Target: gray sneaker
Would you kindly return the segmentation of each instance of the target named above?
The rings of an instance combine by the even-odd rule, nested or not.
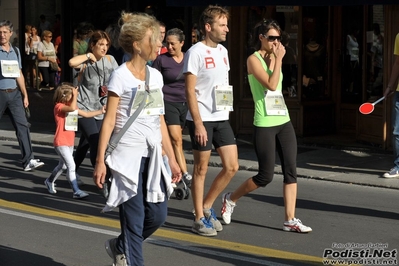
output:
[[[204,214],[206,219],[211,223],[214,229],[218,232],[222,231],[223,229],[223,227],[220,221],[217,219],[216,214],[213,208],[209,208],[211,209],[203,209]]]
[[[54,182],[50,182],[48,178],[44,181],[44,185],[45,184],[47,188],[49,193],[53,194],[57,193],[56,189],[55,188],[55,184]]]
[[[217,235],[217,231],[213,228],[212,224],[204,217],[203,217],[198,221],[194,221],[192,227],[192,232],[196,233],[202,236],[215,236]]]
[[[117,238],[112,238],[114,239],[110,239],[105,242],[105,248],[107,252],[107,253],[113,260],[113,266],[127,266],[126,258],[124,254],[121,254],[117,251],[116,246]]]
[[[89,194],[81,190],[79,190],[74,193],[73,194],[73,198],[76,199],[81,199],[85,198],[89,196]]]

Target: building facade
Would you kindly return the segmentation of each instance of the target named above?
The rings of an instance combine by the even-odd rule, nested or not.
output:
[[[375,144],[387,149],[391,144],[391,101],[385,101],[375,106],[375,111],[369,115],[361,115],[357,109],[364,102],[368,101],[372,102],[381,97],[392,69],[393,43],[396,35],[399,31],[399,5],[395,5],[393,1],[375,1],[375,5],[353,0],[349,6],[343,1],[329,2],[329,6],[320,6],[318,1],[298,1],[278,1],[272,5],[274,1],[267,1],[267,5],[262,5],[262,1],[250,0],[244,2],[249,6],[240,6],[241,1],[215,1],[214,4],[227,5],[231,13],[229,24],[230,31],[225,44],[229,51],[231,68],[230,73],[230,81],[234,89],[234,111],[231,115],[231,123],[236,134],[252,134],[253,103],[246,72],[246,59],[253,51],[249,43],[254,25],[262,19],[275,19],[282,27],[286,48],[290,55],[283,68],[283,90],[297,136],[327,135],[339,134]],[[108,0],[20,0],[18,4],[19,24],[38,23],[38,18],[42,13],[53,23],[55,14],[61,14],[63,44],[72,44],[74,30],[77,24],[84,21],[91,22],[97,29],[103,29],[111,23],[115,23],[122,10],[145,12],[150,12],[166,24],[167,28],[178,27],[183,29],[187,36],[190,36],[207,1],[201,1],[202,7],[188,1],[166,0],[150,1]],[[66,64],[72,53],[72,45],[63,45],[62,58],[62,80],[71,80],[72,72]],[[0,9],[0,13],[5,14],[4,3],[13,0],[3,0]],[[184,49],[188,49],[191,44],[191,38],[187,38]],[[357,50],[350,43],[356,38]],[[357,60],[353,60],[353,52],[357,53]],[[378,37],[376,26],[383,38]],[[36,103],[30,102],[33,109]]]

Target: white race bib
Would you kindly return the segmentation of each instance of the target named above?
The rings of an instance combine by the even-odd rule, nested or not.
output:
[[[265,106],[267,115],[275,115],[284,116],[287,114],[287,110],[283,95],[281,91],[274,91],[268,90],[266,91],[265,92]]]
[[[66,113],[65,124],[64,128],[68,131],[77,131],[78,129],[78,110],[74,110],[76,111]]]
[[[233,87],[230,85],[216,85],[214,89],[214,95],[216,106],[216,111],[233,111]]]
[[[133,114],[136,109],[138,108],[144,97],[146,97],[146,102],[142,111],[139,116],[145,116],[164,115],[165,111],[164,110],[164,103],[161,91],[162,90],[155,85],[151,86],[150,85],[149,91],[150,91],[149,95],[145,90],[145,84],[143,83],[138,85],[137,91],[135,96],[133,102],[131,110],[131,114]]]
[[[20,73],[19,64],[17,60],[1,60],[1,65],[2,75],[5,77],[16,78],[20,77]]]

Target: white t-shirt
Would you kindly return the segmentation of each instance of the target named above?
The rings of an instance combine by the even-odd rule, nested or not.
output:
[[[33,53],[37,54],[38,45],[41,41],[40,37],[38,35],[36,40],[32,40],[33,43],[32,48],[30,52]]]
[[[359,61],[359,46],[357,42],[357,40],[353,39],[350,35],[346,36],[348,37],[347,48],[348,53],[350,56],[350,60],[353,61]]]
[[[113,176],[112,182],[108,199],[103,211],[109,211],[137,195],[139,173],[142,157],[149,157],[148,173],[148,179],[146,184],[147,192],[146,201],[154,203],[165,201],[173,191],[171,184],[171,178],[162,162],[162,136],[160,128],[160,115],[148,116],[142,112],[124,134],[111,155],[107,157],[106,162],[110,168]],[[125,62],[113,72],[109,81],[108,90],[114,92],[121,98],[117,109],[115,126],[114,131],[116,133],[120,131],[133,113],[131,109],[139,84],[144,84],[144,81],[137,80],[128,69]],[[162,94],[163,81],[161,73],[156,69],[149,67],[150,73],[150,77],[149,86],[151,89],[156,87],[160,89],[160,93]],[[161,190],[160,182],[162,177],[167,187],[166,193]]]
[[[144,84],[144,82],[134,77],[124,63],[116,69],[115,69],[110,78],[108,86],[108,90],[117,94],[120,98],[120,102],[117,111],[114,131],[116,133],[120,131],[133,113],[131,109],[136,92],[139,84]],[[134,140],[137,135],[147,137],[149,136],[155,140],[161,140],[162,138],[160,127],[160,116],[143,116],[139,115],[123,136],[120,143],[126,143],[133,138]],[[161,73],[156,69],[149,67],[150,73],[149,87],[155,86],[161,89],[163,86],[163,79]],[[143,151],[142,156],[147,156],[148,152],[147,150]]]
[[[184,64],[183,73],[191,73],[197,77],[197,82],[195,88],[199,111],[202,121],[224,121],[229,119],[229,111],[216,111],[216,107],[214,93],[215,86],[220,85],[229,85],[229,77],[228,72],[230,69],[227,49],[223,45],[219,44],[214,48],[207,46],[201,42],[198,42],[188,50],[184,58]],[[193,120],[190,112],[188,112],[187,119],[191,121]]]
[[[54,58],[56,58],[56,55],[54,46],[52,42],[48,43],[44,41],[43,41],[39,43],[37,49],[38,51],[42,52],[45,57]],[[49,61],[39,61],[38,66],[41,67],[49,67]]]

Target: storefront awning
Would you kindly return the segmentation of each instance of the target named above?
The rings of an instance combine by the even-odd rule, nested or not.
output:
[[[377,5],[398,4],[398,0],[350,0],[352,1],[344,0],[332,0],[328,1],[312,0],[306,0],[300,1],[296,0],[212,0],[214,1],[206,0],[166,0],[167,6],[206,6],[212,4],[212,5],[229,6],[264,6],[277,5],[300,6],[324,6],[347,5]]]

